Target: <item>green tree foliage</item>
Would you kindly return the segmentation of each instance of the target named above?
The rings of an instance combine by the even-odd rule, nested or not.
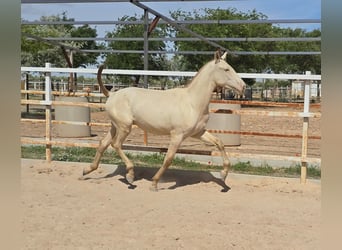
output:
[[[306,55],[301,56],[297,55],[241,55],[235,56],[230,55],[227,60],[238,72],[255,73],[270,71],[277,73],[301,73],[307,70],[310,70],[315,73],[320,73],[320,56]],[[191,24],[186,27],[210,39],[215,37],[224,38],[245,38],[256,37],[261,38],[284,37],[320,37],[320,30],[310,32],[300,29],[293,30],[280,28],[271,24],[234,24],[230,25],[224,24]],[[320,42],[255,42],[247,41],[239,42],[235,41],[231,42],[218,42],[223,46],[227,48],[231,51],[244,51],[253,52],[264,51],[268,52],[273,51],[320,51]],[[229,9],[203,9],[190,12],[178,11],[171,13],[172,17],[177,20],[260,20],[267,19],[267,16],[254,10],[246,13],[240,12],[233,8]],[[198,55],[192,54],[180,56],[177,60],[181,60],[183,68],[187,70],[197,70],[210,58],[206,55]],[[201,41],[197,42],[179,41],[175,41],[176,50],[183,51],[208,51],[216,49],[210,45]],[[176,37],[189,37],[188,33],[177,30],[174,32]],[[249,84],[254,84],[254,79],[245,80]]]
[[[321,66],[320,55],[283,55],[281,56],[273,56],[272,65],[272,70],[276,72],[283,73],[302,73],[308,70],[315,74],[321,74]],[[311,42],[296,42],[289,41],[285,42],[277,42],[274,49],[280,51],[320,51],[320,47],[321,43],[319,41]],[[298,29],[282,28],[273,27],[274,37],[288,37],[292,38],[305,37],[320,37],[322,33],[318,30],[315,30],[308,32],[302,29]]]
[[[24,34],[33,35],[39,37],[65,37],[69,34],[72,27],[71,25],[22,25],[21,52],[21,64],[25,66],[44,66],[46,62],[50,62],[52,64],[57,67],[61,67],[65,66],[65,60],[61,52],[60,47],[54,45],[43,41],[28,38]],[[39,19],[42,21],[66,21],[68,20],[65,14],[54,16],[44,16]]]
[[[217,42],[231,51],[261,52],[284,51],[320,51],[321,41],[305,42],[283,41],[263,42],[247,41],[251,37],[259,38],[310,37],[321,37],[321,30],[308,31],[301,29],[282,28],[276,25],[268,24],[190,24],[186,26],[195,32],[208,38],[246,38],[246,41],[223,41]],[[22,25],[22,48],[21,61],[23,66],[44,66],[45,62],[49,62],[58,67],[66,67],[67,65],[60,46],[42,41],[28,38],[25,34],[29,34],[39,37],[97,37],[96,30],[86,25],[79,27],[72,25],[57,25]],[[309,70],[316,74],[321,74],[321,64],[320,55],[257,55],[229,55],[227,60],[238,72],[253,73],[267,72],[282,73],[302,73]],[[245,13],[232,8],[227,9],[203,9],[186,12],[179,10],[169,14],[176,20],[265,20],[267,16],[254,10]],[[206,62],[211,59],[213,55],[197,55],[193,54],[183,55],[178,55],[168,58],[163,53],[148,55],[149,70],[173,70],[196,71]],[[103,56],[107,67],[118,69],[144,69],[144,55],[140,53],[113,53]],[[184,41],[166,42],[149,40],[149,50],[204,51],[210,51],[214,52],[216,48],[202,41]],[[64,42],[62,43],[82,49],[110,48],[114,50],[143,50],[144,41],[131,41],[117,40],[99,46],[95,41],[82,41]],[[106,34],[107,38],[122,38],[143,37],[144,31],[144,25],[138,24],[130,24],[126,25],[117,25],[113,31]],[[149,37],[191,37],[186,32],[176,29],[169,25],[158,24]],[[99,53],[89,53],[83,54],[76,51],[73,55],[74,67],[85,66],[89,64],[96,64]],[[74,21],[64,13],[54,16],[41,17],[41,21]],[[141,76],[137,75],[133,77],[120,76],[118,80],[126,84],[138,85]],[[124,16],[118,20],[124,21],[132,21],[143,20],[143,16]],[[254,79],[245,79],[250,86],[254,83]],[[183,78],[176,79],[181,83]]]
[[[106,65],[111,68],[120,69],[125,69],[140,70],[144,69],[144,55],[139,53],[114,53],[112,54],[108,54],[105,60]],[[107,38],[118,38],[143,37],[144,33],[144,29],[143,25],[135,24],[130,24],[128,25],[118,25],[114,31],[106,34]],[[114,50],[143,50],[144,46],[144,41],[113,41],[108,44],[108,47]],[[167,62],[166,58],[164,54],[149,54],[148,59],[149,70],[165,70],[167,66]],[[165,50],[165,43],[161,41],[149,41],[149,50]],[[153,31],[149,37],[165,37],[165,26],[158,25]],[[143,17],[139,17],[135,16],[131,17],[125,16],[120,19],[122,21],[132,21],[143,20]],[[132,80],[128,77],[119,77],[119,80],[128,83],[132,83]],[[140,79],[140,75],[135,75],[133,81],[133,85],[138,85]]]
[[[271,24],[264,24],[252,25],[244,24],[240,25],[212,24],[190,24],[188,28],[210,39],[215,37],[224,38],[230,38],[251,37],[255,36],[260,37],[270,37],[272,28]],[[262,19],[267,18],[263,15],[254,11],[246,14],[247,13],[238,12],[234,9],[223,10],[219,9],[203,9],[188,13],[180,11],[171,14],[177,20],[233,20]],[[228,60],[239,72],[259,72],[263,69],[261,65],[267,61],[267,58],[247,55],[249,56],[229,56]],[[201,41],[199,42],[176,41],[175,43],[178,50],[208,51],[215,50],[213,46]],[[255,51],[263,49],[260,45],[255,43],[235,42],[219,42],[231,51]],[[197,70],[202,66],[203,62],[208,60],[208,55],[184,55],[184,62],[192,70]],[[182,31],[176,31],[176,37],[189,37],[189,35]]]
[[[44,66],[46,62],[49,62],[56,67],[66,67],[66,61],[64,57],[60,46],[55,43],[49,43],[45,41],[32,39],[26,36],[26,34],[41,38],[48,37],[97,37],[96,29],[92,29],[87,24],[78,28],[70,24],[54,24],[52,25],[22,25],[21,52],[21,64],[24,66]],[[93,53],[84,54],[80,53],[74,53],[73,62],[74,67],[84,66],[88,64],[94,64],[99,54]],[[80,49],[95,49],[98,47],[95,41],[73,42],[65,42],[62,44],[71,46]],[[74,19],[66,17],[66,13],[61,13],[63,14],[48,16],[44,16],[39,19],[42,21],[73,21]]]
[[[80,53],[76,52],[73,57],[73,66],[77,68],[77,67],[81,66],[86,67],[87,64],[96,64],[97,62],[97,58],[99,55],[99,53]],[[73,30],[72,29],[70,33],[71,37],[97,37],[97,33],[96,30],[88,26],[90,25],[84,25]],[[71,45],[80,49],[84,49],[95,50],[99,48],[99,44],[98,46],[93,40],[89,40],[87,41],[75,42]]]

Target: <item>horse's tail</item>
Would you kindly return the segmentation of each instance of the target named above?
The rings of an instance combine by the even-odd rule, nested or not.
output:
[[[105,86],[104,85],[102,81],[102,72],[104,68],[104,65],[103,64],[101,65],[100,66],[97,73],[97,80],[101,90],[106,97],[109,97],[109,92]]]

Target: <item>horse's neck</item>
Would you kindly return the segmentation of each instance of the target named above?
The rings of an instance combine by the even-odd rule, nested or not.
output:
[[[215,85],[210,74],[207,73],[204,68],[204,70],[200,70],[199,72],[192,81],[188,87],[187,91],[191,99],[190,99],[193,104],[193,106],[197,108],[199,110],[205,112],[208,108],[211,98],[213,90],[214,92]]]

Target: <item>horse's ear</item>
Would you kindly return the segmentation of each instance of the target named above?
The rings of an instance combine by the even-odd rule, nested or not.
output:
[[[227,51],[225,51],[223,55],[221,57],[222,60],[226,60],[227,55]]]
[[[215,64],[219,62],[221,58],[221,50],[222,49],[218,48],[214,55]]]

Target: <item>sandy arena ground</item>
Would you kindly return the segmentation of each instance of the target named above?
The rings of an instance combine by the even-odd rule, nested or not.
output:
[[[298,179],[262,177],[233,174],[229,174],[228,186],[208,172],[195,172],[169,169],[165,174],[157,192],[149,191],[150,179],[157,169],[150,168],[136,168],[136,183],[130,187],[124,180],[124,166],[116,167],[102,164],[98,170],[90,174],[86,180],[78,180],[86,163],[54,162],[48,165],[45,161],[23,159],[21,180],[23,217],[22,228],[24,239],[23,249],[73,249],[235,249],[287,249],[309,250],[320,249],[320,229],[321,185],[319,181],[308,180],[307,184],[300,184]]]
[[[305,185],[299,183],[299,179],[277,178],[229,174],[228,186],[208,172],[194,172],[169,169],[164,176],[159,192],[149,191],[151,177],[157,170],[152,168],[136,168],[136,181],[133,187],[125,183],[123,166],[116,167],[102,164],[99,170],[90,174],[86,180],[78,180],[86,163],[54,162],[48,165],[45,161],[22,159],[22,202],[23,214],[22,229],[24,236],[24,249],[73,249],[198,249],[287,249],[309,250],[320,249],[320,228],[321,186],[320,181],[309,180]],[[241,146],[226,148],[230,152],[299,156],[301,151],[301,139],[254,136],[241,136]],[[276,133],[301,134],[302,128],[302,118],[247,116],[241,116],[241,131],[250,131]],[[45,123],[22,122],[22,136],[44,139]],[[320,158],[320,140],[309,139],[307,156]],[[125,143],[143,145],[143,132],[139,129],[134,129]],[[215,148],[205,145],[198,141],[189,139],[182,144],[182,148],[214,150]],[[168,138],[149,135],[149,146],[168,147]],[[106,129],[94,126],[91,137],[85,139],[96,143],[104,136]],[[309,135],[320,135],[320,118],[311,118],[309,128]],[[91,114],[91,122],[108,122],[105,112],[95,112]],[[270,108],[268,110],[288,111],[290,109]],[[53,137],[57,136],[53,127]]]

